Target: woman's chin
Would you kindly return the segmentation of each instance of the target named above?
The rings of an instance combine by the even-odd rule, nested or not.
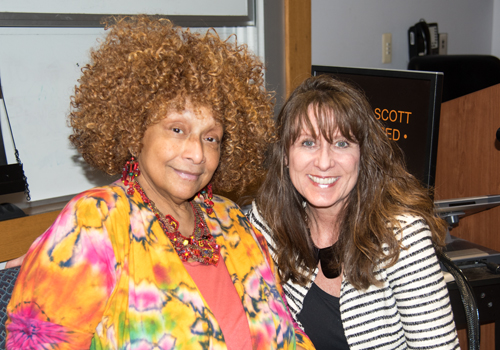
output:
[[[312,208],[320,210],[320,209],[324,210],[328,209],[336,211],[343,207],[343,205],[344,201],[337,201],[330,199],[324,199],[324,200],[316,198],[312,198],[314,199],[310,201],[307,201],[308,206]]]

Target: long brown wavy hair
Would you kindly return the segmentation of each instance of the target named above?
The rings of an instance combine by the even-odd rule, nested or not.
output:
[[[262,166],[265,150],[274,133],[274,123],[272,119],[272,95],[264,89],[263,64],[245,45],[238,45],[234,37],[224,41],[212,30],[203,35],[174,26],[169,20],[140,15],[140,16],[109,19],[108,33],[100,46],[91,51],[91,62],[84,67],[72,100],[69,120],[73,130],[70,140],[90,165],[111,175],[119,173],[124,164],[132,155],[138,156],[142,146],[141,141],[148,126],[161,120],[169,109],[182,110],[187,99],[195,106],[205,106],[211,109],[215,119],[224,127],[224,135],[221,145],[221,160],[212,180],[215,188],[224,191],[241,190],[264,174]]]
[[[431,229],[433,242],[439,247],[444,244],[445,223],[434,214],[434,206],[428,190],[413,176],[406,171],[401,149],[386,136],[363,92],[346,83],[327,75],[320,75],[306,80],[293,92],[281,110],[277,122],[277,141],[272,145],[267,163],[269,170],[257,198],[259,210],[271,229],[277,246],[277,261],[282,282],[291,281],[305,285],[310,279],[312,272],[318,265],[313,253],[313,245],[308,228],[308,218],[303,203],[304,199],[294,187],[285,163],[291,146],[298,138],[304,125],[315,135],[308,113],[308,107],[314,106],[319,131],[330,144],[337,128],[346,139],[359,145],[360,159],[358,181],[348,197],[339,219],[338,253],[341,258],[339,263],[351,267],[343,269],[347,279],[357,290],[380,284],[374,275],[375,266],[382,262],[393,264],[397,261],[401,247],[393,229],[400,226],[396,216],[410,214],[422,217]],[[389,248],[389,254],[383,253],[383,244]]]

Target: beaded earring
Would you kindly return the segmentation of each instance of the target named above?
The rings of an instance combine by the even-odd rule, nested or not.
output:
[[[140,175],[139,164],[132,155],[130,160],[126,162],[123,168],[122,175],[121,179],[125,186],[129,186],[127,190],[127,195],[128,193],[131,197],[133,195],[135,191],[134,186],[134,178]]]
[[[205,206],[207,207],[206,210],[208,214],[212,214],[213,212],[213,208],[214,204],[212,200],[213,198],[212,184],[208,184],[205,188],[201,190],[198,196],[204,199]]]

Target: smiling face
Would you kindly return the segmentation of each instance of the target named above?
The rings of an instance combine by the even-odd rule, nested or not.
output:
[[[168,112],[166,118],[148,127],[144,135],[142,149],[138,158],[141,174],[138,178],[140,184],[152,200],[158,205],[179,205],[191,198],[208,184],[219,164],[220,152],[220,145],[223,135],[223,126],[214,119],[211,111],[205,107],[194,108],[191,104],[187,102],[184,110],[180,112],[172,111]]]
[[[314,135],[308,127],[303,126],[300,135],[290,146],[288,158],[289,171],[291,180],[295,188],[305,199],[312,208],[332,209],[332,213],[338,213],[343,206],[347,197],[356,184],[358,178],[360,155],[359,145],[347,140],[337,128],[331,138],[332,142],[328,142],[319,130],[313,108],[311,106],[308,110],[308,116],[314,130]]]

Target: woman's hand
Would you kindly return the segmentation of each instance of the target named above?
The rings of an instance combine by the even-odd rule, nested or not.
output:
[[[21,265],[26,255],[25,253],[24,255],[18,258],[11,260],[6,263],[5,268],[9,268],[19,266]]]

